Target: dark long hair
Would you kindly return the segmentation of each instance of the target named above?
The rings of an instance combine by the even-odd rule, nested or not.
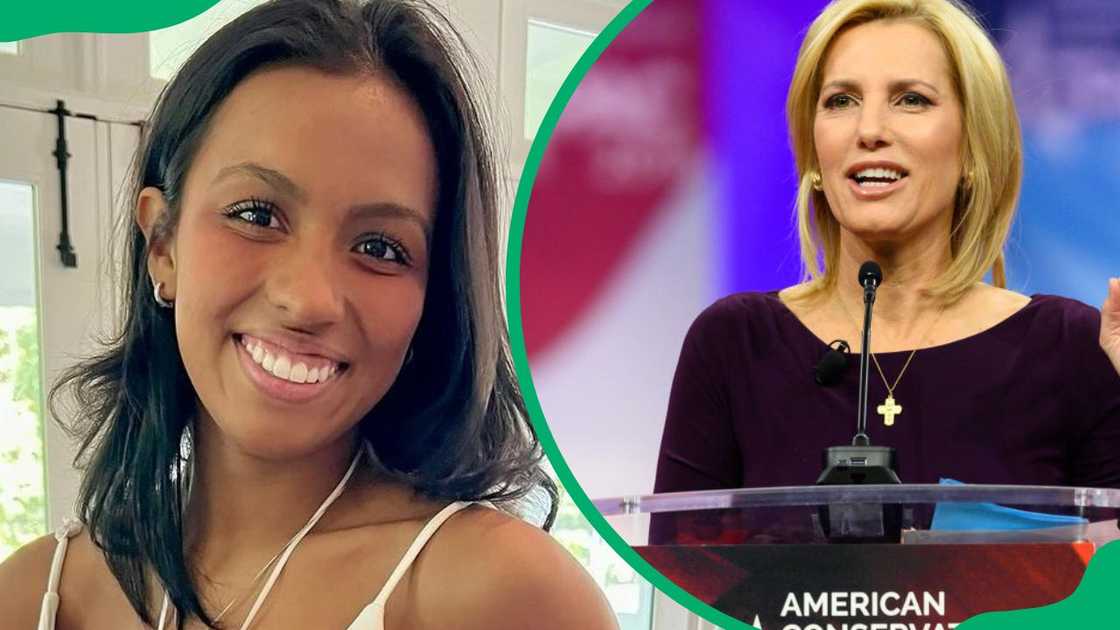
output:
[[[479,103],[478,72],[463,42],[447,19],[423,0],[273,0],[237,18],[205,41],[164,89],[145,128],[128,190],[130,204],[145,186],[159,187],[168,201],[168,211],[153,231],[152,240],[170,237],[177,226],[185,179],[216,109],[240,82],[257,70],[278,65],[302,65],[335,75],[388,73],[419,103],[435,148],[439,182],[430,271],[424,308],[413,342],[413,356],[385,396],[359,423],[359,433],[372,444],[380,473],[407,483],[425,496],[450,500],[490,500],[513,509],[527,500],[544,498],[546,529],[556,514],[556,488],[540,468],[541,452],[516,383],[501,304],[495,160],[488,122]],[[140,619],[152,624],[145,567],[154,569],[179,613],[179,626],[192,615],[213,626],[199,598],[182,545],[183,475],[190,455],[183,438],[196,411],[196,398],[181,360],[171,312],[155,305],[147,269],[148,242],[127,212],[124,217],[123,324],[100,353],[64,373],[49,395],[53,414],[62,392],[72,392],[77,420],[68,428],[81,442],[76,464],[85,469],[77,509]]]

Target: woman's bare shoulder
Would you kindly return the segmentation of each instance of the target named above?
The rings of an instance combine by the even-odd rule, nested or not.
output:
[[[33,628],[37,625],[41,603],[46,592],[52,559],[58,542],[53,535],[45,535],[19,548],[0,565],[0,593],[4,593],[0,600],[0,618],[14,628]]]
[[[546,532],[504,512],[480,506],[473,506],[449,520],[432,541],[423,567],[417,566],[417,573],[423,571],[428,580],[415,579],[420,588],[415,593],[418,612],[422,611],[423,627],[487,628],[492,629],[533,627],[541,629],[580,628],[603,630],[617,628],[615,619],[599,587],[568,552]]]
[[[90,619],[108,611],[124,611],[125,616],[131,615],[131,609],[108,568],[101,552],[89,536],[88,528],[83,527],[70,537],[63,564],[58,586],[59,604],[55,627],[68,629],[88,627]],[[17,619],[20,623],[13,623],[11,627],[36,627],[42,601],[47,590],[51,566],[58,542],[52,533],[35,540],[21,548],[0,566],[0,609],[0,619]]]

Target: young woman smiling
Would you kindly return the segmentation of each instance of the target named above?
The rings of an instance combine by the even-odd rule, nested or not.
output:
[[[555,500],[512,370],[500,302],[494,164],[489,135],[455,31],[430,5],[414,0],[273,0],[233,21],[203,44],[162,93],[147,128],[134,173],[135,214],[128,227],[123,330],[103,353],[66,375],[54,393],[71,386],[80,405],[81,458],[85,465],[77,522],[20,550],[0,568],[0,618],[13,627],[63,628],[185,627],[406,629],[411,628],[612,628],[614,619],[590,577],[542,530],[515,517],[536,504],[551,523]]]

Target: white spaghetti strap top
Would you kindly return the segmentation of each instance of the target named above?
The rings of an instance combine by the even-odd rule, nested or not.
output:
[[[384,617],[386,604],[398,584],[431,538],[450,517],[475,503],[460,501],[447,505],[428,521],[405,552],[382,588],[373,601],[367,605],[349,626],[348,630],[384,630]],[[82,524],[75,519],[69,519],[54,533],[58,542],[53,559],[46,593],[43,598],[38,626],[38,630],[54,630],[57,611],[60,601],[57,592],[69,539],[81,530]],[[167,611],[166,600],[160,611],[160,624],[164,621]],[[484,501],[481,505],[493,507]]]
[[[48,581],[47,590],[43,597],[37,630],[53,630],[60,601],[58,590],[62,570],[68,545],[69,539],[81,531],[83,525],[77,519],[69,518],[54,532],[57,543],[55,552],[53,556]]]
[[[434,534],[450,517],[474,503],[461,501],[449,504],[429,520],[427,524],[423,527],[404,554],[384,585],[373,601],[364,609],[349,627],[348,630],[384,630],[384,619],[386,604],[397,585]]]

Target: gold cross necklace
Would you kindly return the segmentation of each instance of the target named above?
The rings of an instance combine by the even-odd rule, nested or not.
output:
[[[876,410],[883,418],[884,426],[890,427],[894,425],[896,416],[902,415],[903,407],[896,402],[893,393],[918,350],[917,346],[909,355],[893,384],[889,383],[874,353],[868,351],[887,390],[887,396],[883,403],[877,406]],[[938,322],[945,310],[944,304],[927,330],[922,340],[926,340]],[[861,329],[843,301],[838,297],[840,304],[845,314],[857,329]],[[921,346],[921,340],[917,345]]]

